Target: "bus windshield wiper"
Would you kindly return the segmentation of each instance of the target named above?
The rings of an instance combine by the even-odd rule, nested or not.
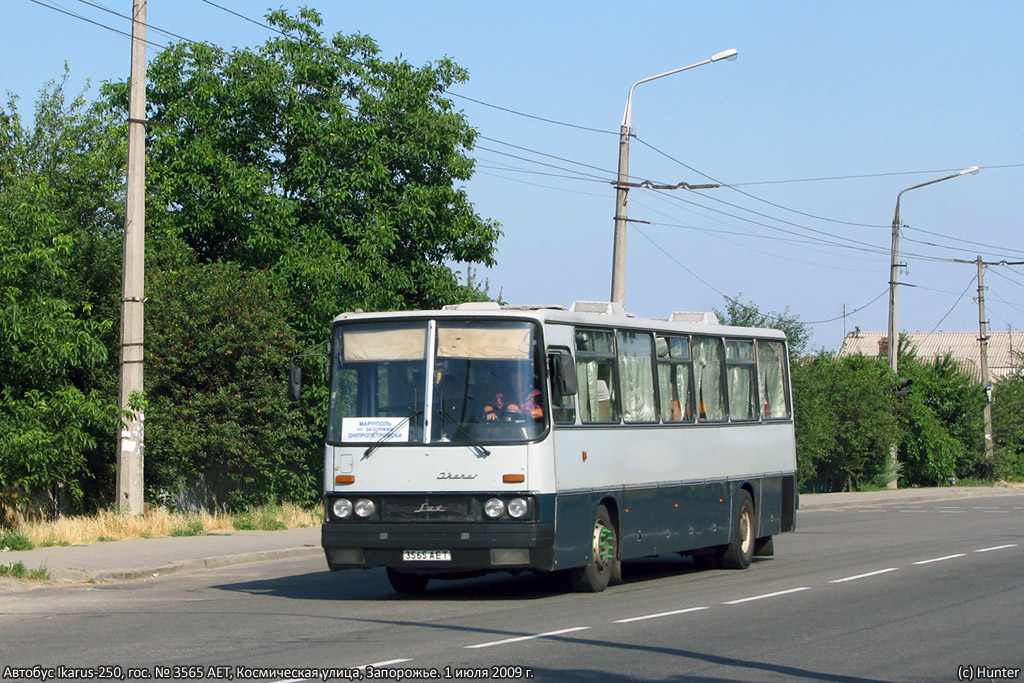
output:
[[[464,443],[478,451],[478,456],[485,457],[490,455],[490,451],[482,445],[476,442],[462,423],[455,419],[450,415],[443,408],[439,408],[439,412],[442,418],[442,426],[445,419],[451,422],[455,427],[455,436],[461,436]]]
[[[377,441],[370,446],[366,448],[363,454],[363,459],[367,458],[380,447],[385,443],[399,430],[414,417],[422,413],[422,410],[414,410],[411,415],[407,416],[394,425]]]

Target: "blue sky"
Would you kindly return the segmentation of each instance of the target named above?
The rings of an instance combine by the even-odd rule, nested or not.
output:
[[[978,164],[982,172],[910,192],[901,201],[903,272],[898,321],[903,331],[977,331],[976,268],[954,260],[1024,261],[1024,242],[1019,238],[1024,155],[1021,121],[1024,102],[1024,2],[630,2],[421,2],[324,0],[306,3],[323,13],[325,33],[364,33],[378,41],[382,54],[422,65],[446,55],[469,70],[471,80],[452,89],[453,99],[479,131],[476,176],[465,186],[479,213],[503,225],[496,267],[478,274],[488,280],[490,293],[512,303],[570,305],[575,299],[609,299],[618,131],[629,86],[636,80],[705,59],[730,47],[740,56],[641,85],[634,94],[630,171],[635,181],[707,183],[709,177],[728,186],[699,192],[634,190],[630,193],[629,230],[626,308],[639,316],[663,317],[675,310],[724,309],[724,294],[754,301],[766,312],[788,309],[813,326],[813,347],[838,348],[846,331],[886,329],[890,234],[895,202],[899,190]],[[127,76],[130,50],[128,38],[28,0],[7,0],[0,44],[0,88],[21,97],[20,110],[29,112],[40,87],[70,65],[72,90]],[[260,45],[272,33],[200,0],[151,0],[147,19],[153,27],[227,47]],[[1024,329],[1024,266],[992,266],[985,271],[987,313],[993,330]],[[127,32],[128,22],[79,0],[38,0]],[[217,0],[217,4],[259,21],[269,4],[246,0]],[[120,14],[129,14],[132,0],[88,0]],[[517,115],[464,98],[598,131],[590,131]],[[164,44],[171,39],[151,29],[149,40]]]

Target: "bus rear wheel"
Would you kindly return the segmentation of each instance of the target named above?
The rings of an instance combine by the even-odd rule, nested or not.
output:
[[[744,489],[740,489],[737,511],[729,544],[725,546],[720,558],[722,567],[729,569],[747,569],[751,563],[754,552],[755,538],[754,504],[749,492]]]
[[[429,577],[410,573],[401,572],[388,566],[387,571],[388,579],[393,589],[399,593],[408,594],[420,593],[424,591],[429,581]]]
[[[594,526],[592,541],[592,558],[590,564],[571,570],[570,579],[570,584],[573,590],[580,592],[601,592],[608,586],[616,567],[618,561],[618,539],[609,514],[605,506],[601,505],[598,510]]]

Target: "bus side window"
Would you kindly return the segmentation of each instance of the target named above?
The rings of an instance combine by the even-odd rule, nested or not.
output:
[[[661,419],[665,422],[693,422],[695,415],[689,344],[689,340],[684,337],[656,337],[656,344],[658,363],[658,375]]]
[[[767,419],[781,419],[788,418],[790,414],[787,398],[785,372],[786,358],[784,345],[779,341],[758,341],[758,380],[763,408],[762,418]]]
[[[576,352],[577,374],[579,389],[579,408],[581,421],[585,423],[607,423],[619,421],[615,368],[616,366],[614,336],[612,332],[597,330],[583,330],[577,329],[575,334],[576,340]]]
[[[729,419],[725,400],[724,365],[724,356],[721,339],[706,337],[694,337],[692,343],[695,383],[695,395],[698,406],[698,420],[703,421],[721,421]]]
[[[628,423],[658,422],[658,411],[655,399],[655,383],[652,359],[652,337],[651,333],[629,330],[617,330],[616,341],[619,375],[621,379],[621,401],[624,421]]]
[[[754,358],[754,342],[745,340],[726,340],[726,365],[730,415],[733,420],[757,420],[759,416],[757,379]]]

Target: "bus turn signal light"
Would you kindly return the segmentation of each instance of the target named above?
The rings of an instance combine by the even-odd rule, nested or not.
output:
[[[504,474],[503,477],[503,483],[521,483],[525,482],[525,475],[521,474]]]
[[[337,475],[335,479],[337,484],[351,484],[355,482],[355,478],[354,475]]]

